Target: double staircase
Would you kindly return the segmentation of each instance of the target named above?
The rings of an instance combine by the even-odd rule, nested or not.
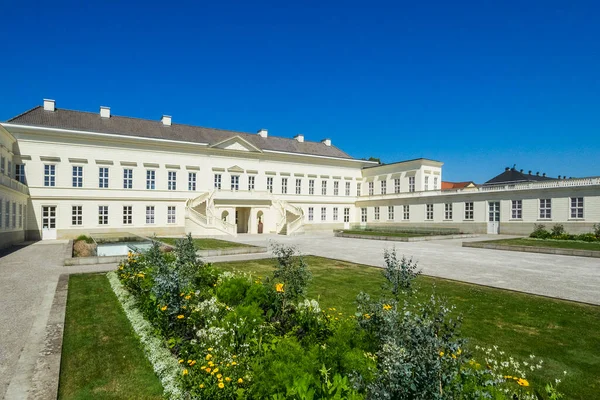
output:
[[[215,214],[214,203],[214,196],[215,190],[204,193],[197,197],[192,199],[187,199],[186,206],[185,228],[186,232],[190,232],[194,235],[220,235],[225,234],[233,236],[237,236],[237,225],[229,223],[223,220]]]
[[[302,209],[294,206],[284,200],[274,199],[271,201],[278,211],[280,216],[279,220],[276,226],[276,233],[283,235],[296,235],[304,233],[303,223],[304,213]]]

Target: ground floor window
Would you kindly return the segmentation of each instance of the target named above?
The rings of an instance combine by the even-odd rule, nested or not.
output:
[[[155,220],[155,207],[153,206],[146,206],[146,224],[154,224]]]
[[[19,228],[22,228],[23,224],[23,204],[19,204],[19,217],[18,215],[19,223]]]
[[[367,208],[361,208],[361,222],[367,222]]]
[[[176,207],[174,206],[168,206],[167,213],[167,223],[170,224],[174,224],[176,221]]]
[[[409,220],[410,218],[410,206],[408,205],[403,205],[403,219],[405,220]]]
[[[380,208],[381,207],[377,206],[375,207],[374,208],[374,220],[379,220],[380,218]]]
[[[16,202],[13,202],[12,207],[12,227],[13,229],[16,228],[17,224],[16,217],[17,219],[17,206]]]
[[[452,220],[453,216],[453,207],[452,203],[446,203],[445,206],[445,220]]]
[[[465,205],[465,212],[464,219],[467,220],[473,220],[474,218],[474,203],[472,202],[466,202]]]
[[[132,206],[123,206],[123,223],[124,225],[128,225],[132,224]]]
[[[522,219],[522,200],[512,200],[511,203],[511,218],[514,219]]]
[[[308,210],[308,219],[309,221],[313,221],[314,219],[314,209],[313,207],[309,207]]]
[[[344,222],[349,222],[350,218],[350,208],[344,208]]]
[[[394,207],[392,206],[388,206],[388,220],[394,221]]]
[[[107,225],[108,223],[108,206],[99,206],[99,210],[98,214],[99,218],[99,225]]]
[[[551,219],[551,199],[540,199],[539,218],[542,219]]]
[[[333,209],[333,219],[334,221],[338,221],[338,209],[339,208],[335,207]]]
[[[326,207],[322,207],[321,210],[321,221],[326,221]]]
[[[571,198],[570,217],[576,219],[582,219],[584,216],[584,201],[583,197],[579,197],[575,198]]]
[[[433,220],[433,204],[426,204],[426,220]]]
[[[82,206],[72,206],[72,225],[82,225]]]

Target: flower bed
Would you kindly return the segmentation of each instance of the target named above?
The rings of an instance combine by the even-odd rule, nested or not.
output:
[[[533,359],[520,363],[490,349],[480,362],[471,358],[459,333],[460,319],[445,302],[433,296],[426,302],[414,301],[412,280],[419,274],[412,260],[398,259],[393,251],[385,254],[387,289],[382,298],[374,299],[364,292],[358,296],[356,313],[347,316],[333,308],[322,310],[317,301],[305,298],[306,287],[311,278],[309,268],[292,248],[277,246],[273,249],[278,261],[271,276],[261,281],[245,274],[222,273],[196,260],[192,238],[179,242],[173,253],[162,254],[156,244],[144,255],[130,255],[111,278],[111,282],[168,393],[172,398],[249,399],[417,398],[432,399],[458,398],[535,399],[534,389],[526,377],[527,370],[541,368],[541,363]],[[556,395],[555,389],[549,386],[538,392]]]

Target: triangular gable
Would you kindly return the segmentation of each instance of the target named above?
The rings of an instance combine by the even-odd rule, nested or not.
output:
[[[227,169],[228,172],[243,173],[244,171],[244,169],[243,169],[237,165],[234,166]]]
[[[261,152],[263,151],[246,140],[239,136],[234,136],[218,143],[212,145],[209,147],[222,149],[227,150],[243,151],[252,152]]]

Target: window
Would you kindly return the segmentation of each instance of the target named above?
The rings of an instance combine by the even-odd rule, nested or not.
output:
[[[108,188],[109,184],[109,171],[108,167],[99,167],[99,188]]]
[[[55,181],[56,165],[50,164],[45,164],[44,167],[44,186],[49,187],[54,187],[55,185]]]
[[[315,181],[312,179],[310,179],[309,182],[309,195],[314,195],[315,185]]]
[[[26,183],[25,176],[25,164],[16,164],[15,169],[16,167],[15,179],[20,182],[24,184]]]
[[[17,209],[16,204],[16,202],[13,202],[12,205],[12,227],[13,229],[16,228],[16,218],[17,214],[16,209]]]
[[[350,208],[344,208],[344,222],[350,222]]]
[[[313,207],[309,207],[308,210],[308,219],[309,221],[313,221],[314,219],[314,211]]]
[[[282,183],[281,181],[282,189],[282,194],[287,194],[288,184],[288,178],[282,178]]]
[[[5,228],[7,228],[8,229],[10,225],[10,201],[7,200],[5,203]]]
[[[394,206],[388,206],[388,220],[394,221]]]
[[[301,187],[302,180],[300,179],[296,179],[296,194],[299,195],[301,194]]]
[[[374,220],[379,220],[380,218],[380,208],[379,206],[375,206],[374,209]]]
[[[337,196],[339,195],[339,181],[334,181],[334,195]]]
[[[327,181],[322,181],[322,195],[327,195]]]
[[[426,204],[426,220],[433,220],[433,204]]]
[[[194,191],[196,190],[197,174],[196,172],[189,172],[188,175],[188,191]]]
[[[82,225],[82,206],[72,206],[72,225],[76,226],[78,225]]]
[[[326,221],[326,207],[322,207],[321,210],[321,221]]]
[[[155,188],[155,170],[146,170],[146,189],[150,190],[154,190]]]
[[[582,219],[584,216],[584,201],[583,197],[580,197],[576,198],[570,198],[571,202],[570,211],[570,216],[573,220],[577,218]]]
[[[133,187],[133,169],[124,169],[123,172],[123,188],[128,189],[132,189]]]
[[[231,190],[234,191],[239,191],[239,175],[232,175],[231,178]]]
[[[7,166],[7,171],[6,171],[8,176],[11,177],[12,177],[13,172],[12,167],[12,163],[9,159]]]
[[[154,224],[155,220],[155,207],[153,206],[146,206],[146,224]]]
[[[394,181],[394,192],[396,193],[400,193],[400,178],[395,178]]]
[[[357,196],[361,196],[361,183],[357,183]]]
[[[98,217],[99,215],[99,225],[108,225],[108,206],[99,206]]]
[[[380,185],[381,194],[384,195],[387,193],[387,181],[382,181],[381,180]]]
[[[3,216],[2,211],[3,202],[1,198],[0,199],[0,229],[2,229],[2,220]]]
[[[374,182],[368,182],[368,190],[369,196],[372,196],[374,193]]]
[[[403,205],[403,220],[410,220],[410,206],[408,205]]]
[[[512,200],[511,203],[511,218],[514,219],[522,219],[522,200]]]
[[[132,223],[132,206],[123,206],[123,224],[126,225],[131,225]]]
[[[168,171],[168,190],[176,190],[177,184],[177,172],[175,171]]]
[[[413,176],[409,177],[408,176],[409,188],[409,192],[415,192],[415,177]]]
[[[540,199],[540,203],[539,210],[540,210],[539,217],[541,219],[551,219],[551,199]]]
[[[474,218],[474,203],[472,202],[465,202],[465,212],[464,219],[467,220],[473,220]]]
[[[438,177],[434,177],[433,189],[436,190],[437,190],[438,186]]]
[[[5,158],[6,157],[2,156],[0,158],[0,172],[1,174],[5,174],[5,162],[6,164]]]
[[[336,221],[338,220],[338,207],[334,207],[333,210],[333,220]]]
[[[424,181],[424,189],[425,191],[429,190],[429,176],[425,176]]]
[[[168,224],[172,224],[176,223],[176,207],[174,206],[168,206],[167,209],[167,222]]]
[[[255,188],[255,176],[248,176],[248,190],[254,190]]]
[[[367,208],[361,208],[361,222],[366,223],[367,221]]]
[[[222,184],[222,175],[220,174],[214,174],[214,188],[218,190],[221,190]]]
[[[345,194],[346,196],[350,196],[351,187],[351,183],[350,182],[346,182],[345,185]]]
[[[444,219],[447,220],[452,220],[453,218],[453,204],[451,203],[445,203],[445,212]]]
[[[271,193],[273,193],[273,178],[271,177],[267,177],[267,191]]]
[[[72,169],[72,187],[82,187],[83,185],[83,167],[81,166],[73,166]]]
[[[19,228],[22,228],[23,226],[23,204],[19,204],[19,213],[18,217],[19,223]]]

